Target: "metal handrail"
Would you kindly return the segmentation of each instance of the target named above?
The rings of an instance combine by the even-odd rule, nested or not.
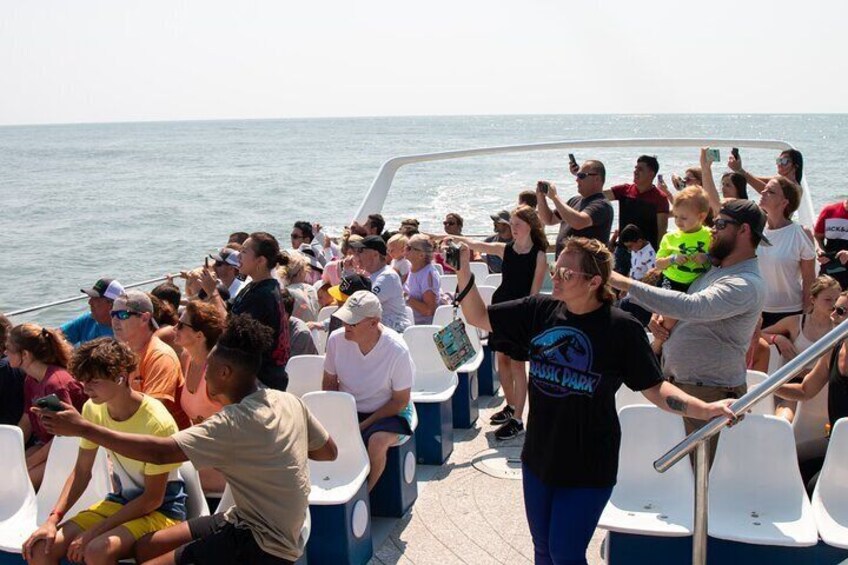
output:
[[[730,425],[730,420],[719,416],[691,434],[654,462],[655,469],[659,472],[664,472],[691,452],[695,450],[695,492],[692,561],[693,565],[705,565],[706,559],[708,520],[708,484],[709,472],[707,442],[724,428]],[[848,320],[846,320],[776,371],[755,389],[748,392],[730,406],[735,416],[743,414],[754,405],[773,393],[781,386],[803,371],[808,364],[822,356],[848,336]]]
[[[85,294],[81,294],[81,295],[39,305],[25,308],[5,313],[5,316],[10,317],[45,309],[89,298],[89,296]],[[124,289],[134,288],[151,284],[158,282],[162,282],[168,280],[168,275],[150,279],[126,285],[122,285]]]

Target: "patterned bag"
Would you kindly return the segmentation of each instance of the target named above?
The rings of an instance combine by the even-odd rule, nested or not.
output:
[[[446,367],[450,371],[454,371],[474,357],[476,353],[467,334],[465,324],[458,314],[459,303],[468,293],[474,284],[474,278],[473,273],[468,284],[455,298],[453,303],[454,320],[433,335],[433,339]]]

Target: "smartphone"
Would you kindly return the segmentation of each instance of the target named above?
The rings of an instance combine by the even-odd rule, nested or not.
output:
[[[707,157],[710,162],[719,162],[720,160],[720,154],[719,149],[715,149],[711,148],[707,150]]]
[[[736,160],[739,161],[740,159],[739,151],[738,148],[735,147],[731,149],[731,153]]]
[[[658,184],[664,184],[663,176],[662,174],[658,174],[657,176]]]
[[[569,152],[568,157],[569,161],[572,167],[574,167],[578,166],[574,154],[570,153]]]
[[[456,245],[452,243],[449,243],[445,251],[445,262],[457,272],[460,268],[460,248]]]
[[[549,191],[550,185],[550,183],[546,181],[538,181],[537,186],[537,187],[543,194],[547,195]]]
[[[58,412],[63,410],[60,400],[56,394],[52,394],[34,400],[33,404],[39,408],[49,410],[54,412]]]

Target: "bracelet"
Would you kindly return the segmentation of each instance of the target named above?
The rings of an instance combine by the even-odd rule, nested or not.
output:
[[[777,338],[777,334],[772,334],[770,341],[771,344],[774,345],[775,345],[776,339]]]
[[[61,521],[65,514],[65,512],[60,511],[56,509],[52,509],[48,516],[57,516],[58,520]]]

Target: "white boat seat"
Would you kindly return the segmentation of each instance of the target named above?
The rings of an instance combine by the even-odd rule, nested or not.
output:
[[[186,505],[187,515],[187,519],[192,519],[197,517],[209,515],[209,507],[203,492],[198,472],[194,466],[190,461],[184,461],[180,467],[179,472],[184,482],[187,496]]]
[[[616,409],[620,414],[623,408],[630,406],[654,406],[654,404],[650,401],[640,392],[631,390],[627,385],[622,383],[615,395]]]
[[[332,306],[326,306],[321,309],[318,314],[317,319],[318,322],[323,322],[329,319],[332,315],[339,307],[334,305]]]
[[[38,510],[37,517],[37,524],[44,523],[55,506],[67,480],[75,466],[79,450],[80,439],[76,437],[55,436],[51,444],[41,486],[36,496]],[[89,485],[75,504],[66,512],[66,516],[73,516],[106,498],[106,496],[112,489],[108,458],[106,450],[98,447]]]
[[[617,532],[666,537],[680,537],[693,534],[693,504],[694,482],[692,471],[688,461],[683,461],[672,467],[664,473],[658,473],[653,466],[654,458],[686,437],[682,417],[665,412],[654,406],[630,406],[622,407],[619,413],[622,431],[619,468],[617,483],[599,521],[598,527]]]
[[[818,536],[810,502],[805,491],[795,453],[794,439],[790,424],[781,418],[768,415],[750,415],[738,424],[721,432],[714,463],[710,474],[708,532],[711,537],[749,544],[800,547],[817,545]]]
[[[289,380],[287,388],[287,392],[299,397],[307,393],[321,391],[323,378],[324,355],[299,355],[290,358],[287,364],[286,369]]]
[[[445,274],[440,277],[440,283],[441,293],[452,294],[456,293],[457,289],[457,278],[455,274]]]
[[[23,543],[36,528],[37,506],[36,496],[27,471],[24,449],[23,433],[18,426],[0,425],[0,451],[5,461],[0,482],[0,551],[12,553],[20,553]]]
[[[488,275],[485,279],[484,285],[494,287],[496,288],[500,286],[502,282],[502,273],[493,273]]]
[[[441,328],[434,325],[421,325],[408,327],[404,332],[403,337],[409,348],[415,367],[415,378],[412,390],[412,402],[435,403],[450,400],[458,384],[458,377],[456,373],[448,371],[444,364],[433,340],[433,334]]]
[[[335,461],[309,461],[311,484],[309,503],[316,505],[335,505],[344,504],[354,498],[366,479],[370,470],[370,465],[367,451],[361,437],[354,396],[347,393],[331,391],[309,392],[302,397],[303,402],[329,433],[338,447],[338,455]]]
[[[818,530],[822,540],[829,545],[843,549],[848,549],[848,486],[848,427],[848,418],[841,418],[833,427],[823,467],[812,496],[812,508]]]
[[[478,283],[482,283],[486,278],[490,274],[487,263],[483,262],[475,261],[471,261],[469,265],[471,272],[475,277],[475,279]]]
[[[752,406],[750,413],[764,415],[775,415],[775,402],[773,394],[766,397],[756,404]],[[747,371],[746,381],[749,392],[755,389],[763,383],[769,376],[763,372],[752,370]]]

